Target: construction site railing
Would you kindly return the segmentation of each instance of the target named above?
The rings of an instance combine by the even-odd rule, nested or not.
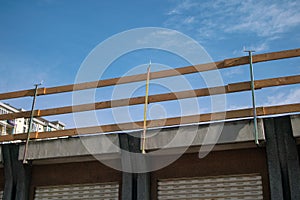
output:
[[[247,109],[233,110],[222,112],[210,113],[155,120],[147,120],[148,128],[194,123],[214,121],[220,120],[229,119],[249,117],[253,117],[252,108]],[[221,94],[233,93],[252,90],[250,82],[240,82],[217,87],[196,89],[171,93],[159,94],[149,96],[149,103],[159,102]],[[128,99],[121,99],[78,105],[53,108],[41,110],[33,110],[33,117],[38,117],[63,114],[93,110],[143,104],[145,103],[145,97],[141,96]],[[143,121],[125,123],[73,129],[61,130],[50,132],[34,132],[30,133],[30,139],[41,139],[54,137],[73,136],[80,134],[89,134],[111,132],[125,130],[133,130],[142,129],[143,125]],[[147,74],[139,74],[130,76],[76,84],[45,88],[38,88],[36,96],[54,94],[102,87],[135,82],[146,80]],[[249,64],[249,56],[232,58],[217,62],[179,68],[155,72],[151,72],[151,80],[156,79],[175,76],[227,68],[247,64]],[[294,76],[290,76],[258,80],[254,81],[255,89],[259,89],[278,86],[296,84],[300,84],[300,74]],[[284,51],[259,54],[253,56],[253,63],[263,62],[288,58],[300,57],[300,49],[293,49]],[[258,116],[298,112],[300,112],[300,103],[287,105],[262,107],[256,109]],[[0,94],[0,100],[32,96],[34,96],[35,90],[24,90]],[[12,113],[0,115],[0,120],[4,120],[20,118],[29,118],[32,111],[23,111],[25,112]],[[0,142],[16,140],[25,140],[28,134],[16,134],[14,135],[6,135],[0,136]]]

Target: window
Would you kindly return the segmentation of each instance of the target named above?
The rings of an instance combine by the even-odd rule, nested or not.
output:
[[[36,123],[32,123],[32,131],[37,131],[37,124]]]

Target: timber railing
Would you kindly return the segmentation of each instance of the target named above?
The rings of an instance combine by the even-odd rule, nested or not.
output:
[[[195,123],[214,121],[228,119],[251,117],[253,116],[252,107],[247,109],[233,110],[222,112],[208,113],[189,116],[183,116],[171,118],[154,120],[147,120],[148,128],[150,128]],[[148,102],[151,103],[175,100],[213,95],[234,93],[251,90],[251,82],[240,82],[217,87],[205,88],[162,94],[150,95]],[[146,100],[144,96],[127,99],[121,99],[78,105],[38,110],[33,110],[33,116],[38,117],[55,115],[117,107],[144,104]],[[40,139],[56,137],[73,136],[80,134],[90,134],[110,132],[142,129],[143,125],[143,121],[132,122],[117,124],[111,124],[99,126],[78,128],[48,132],[34,132],[30,133],[30,139]],[[141,74],[91,82],[74,84],[47,88],[39,88],[37,91],[37,96],[54,94],[110,86],[135,82],[146,80],[148,74]],[[217,62],[184,67],[161,71],[151,73],[151,80],[156,79],[175,76],[201,72],[238,66],[240,65],[249,64],[249,56],[232,58]],[[289,76],[259,80],[255,80],[254,85],[256,90],[264,88],[296,84],[300,84],[300,75]],[[252,59],[253,63],[263,62],[296,57],[300,57],[300,49],[293,49],[284,51],[267,53],[254,55]],[[260,107],[256,108],[258,116],[300,112],[300,103],[276,106]],[[0,94],[0,100],[25,97],[34,95],[34,89],[29,90],[23,90]],[[0,120],[4,120],[20,118],[29,118],[32,111],[23,111],[23,112],[4,114],[0,115]],[[4,135],[0,136],[0,142],[18,140],[25,140],[28,134],[14,134],[12,135]]]

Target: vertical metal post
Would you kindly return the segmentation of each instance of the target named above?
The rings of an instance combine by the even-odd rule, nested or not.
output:
[[[254,123],[254,130],[255,144],[258,145],[259,145],[258,134],[258,129],[257,116],[255,96],[255,89],[254,74],[253,65],[252,56],[252,52],[256,52],[252,50],[245,50],[245,52],[248,52],[249,56],[250,71],[251,85],[252,102]]]
[[[28,127],[27,134],[26,144],[25,145],[23,159],[23,164],[27,164],[27,154],[30,137],[30,133],[32,128],[33,114],[35,113],[33,113],[35,105],[37,94],[38,86],[42,84],[41,83],[39,84],[35,84],[35,89],[33,99],[31,110],[31,113]]]
[[[143,127],[142,144],[142,153],[144,154],[146,153],[145,150],[146,137],[147,125],[147,113],[148,103],[149,87],[150,74],[151,60],[147,69],[147,72],[146,87],[145,101],[144,108],[144,120]]]

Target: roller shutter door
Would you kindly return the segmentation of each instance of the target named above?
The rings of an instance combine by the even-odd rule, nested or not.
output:
[[[161,200],[189,199],[222,200],[231,200],[235,199],[242,200],[246,200],[263,199],[262,180],[261,176],[258,174],[247,174],[245,175],[232,175],[209,177],[186,178],[174,179],[163,179],[158,181],[158,199]]]
[[[90,200],[118,200],[119,192],[119,187],[118,183],[104,183],[106,184],[100,183],[102,184],[87,184],[67,185],[53,186],[37,187],[35,191],[35,196],[34,200]]]

